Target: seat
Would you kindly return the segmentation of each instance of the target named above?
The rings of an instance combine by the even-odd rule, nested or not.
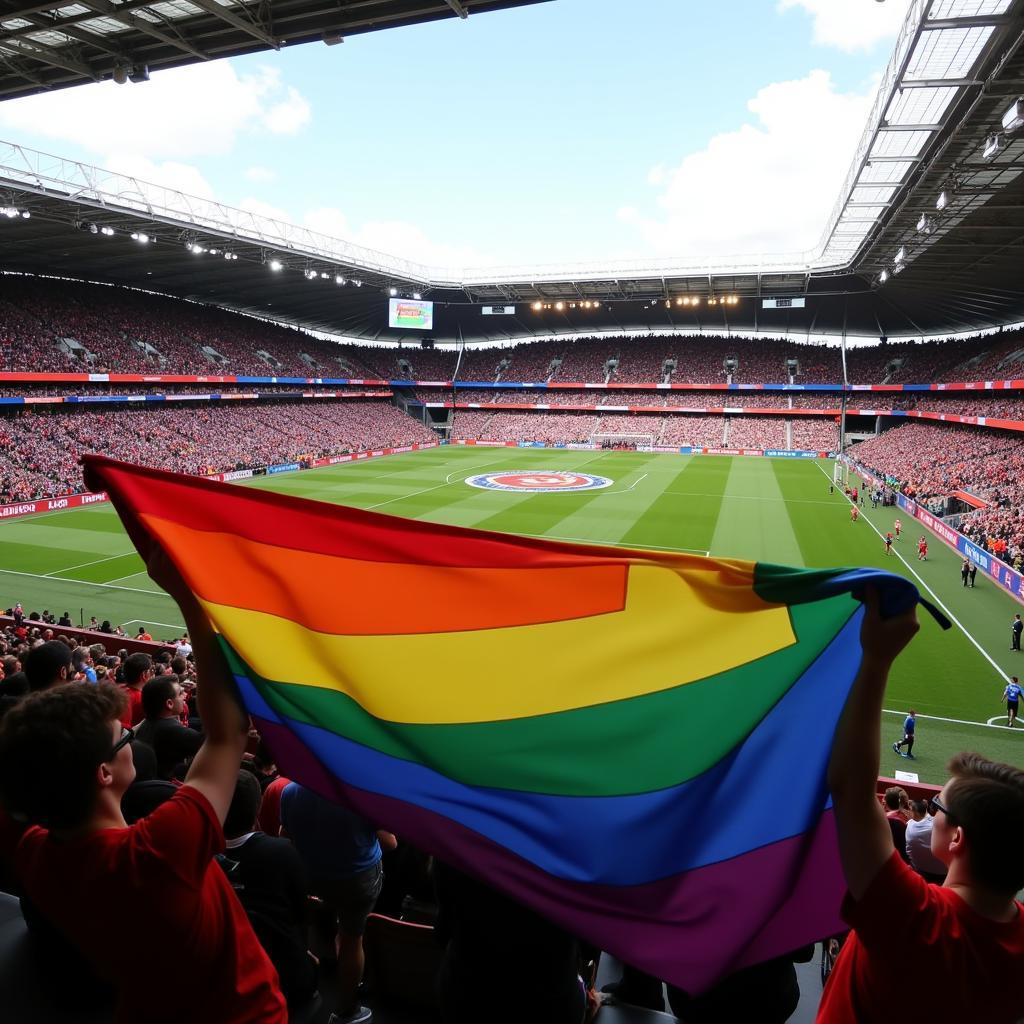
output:
[[[377,914],[372,914],[368,918],[364,938],[367,983],[375,998],[385,1003],[391,1003],[407,1007],[434,1010],[438,1008],[436,984],[443,953],[436,943],[432,926],[403,921]]]

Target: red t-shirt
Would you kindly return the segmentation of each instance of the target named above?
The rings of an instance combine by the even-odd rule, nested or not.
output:
[[[967,1021],[1012,1024],[1024,1017],[1024,989],[1015,983],[1024,955],[1024,908],[1018,903],[1016,919],[1006,923],[995,922],[975,912],[953,890],[926,882],[893,853],[858,903],[847,894],[842,910],[843,919],[853,927],[826,985],[816,1019],[819,1024],[869,1024],[898,1021],[902,1024],[962,1024]],[[907,994],[907,984],[937,986],[931,997],[911,998]]]
[[[224,872],[212,858],[226,848],[222,829],[208,801],[197,790],[185,785],[170,800],[127,829],[105,829],[68,842],[57,841],[43,828],[29,827],[16,849],[15,867],[31,900],[118,989],[116,1020],[200,1024],[287,1024],[288,1013],[275,970],[259,942]]]
[[[290,780],[280,775],[263,792],[257,823],[260,830],[271,836],[276,836],[280,835],[281,821],[280,807],[281,803],[281,795],[285,787],[289,784]]]
[[[121,721],[122,725],[127,728],[139,724],[145,716],[142,704],[142,696],[141,689],[127,686],[121,686],[128,698],[128,703]]]

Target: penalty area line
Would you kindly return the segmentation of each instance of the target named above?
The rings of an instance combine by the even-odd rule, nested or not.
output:
[[[1006,714],[995,716],[987,722],[980,722],[930,715],[919,714],[915,715],[919,719],[977,727],[1010,730],[1008,726],[995,725],[996,719],[1006,719]],[[892,715],[905,716],[907,712],[901,710],[883,709],[883,713]]]

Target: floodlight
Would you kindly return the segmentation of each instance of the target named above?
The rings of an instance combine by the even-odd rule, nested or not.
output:
[[[987,137],[984,147],[982,156],[985,161],[993,161],[997,155],[1005,149],[1005,141],[1002,135],[997,133]]]
[[[282,270],[283,266],[279,260],[274,259],[269,262],[268,265],[271,271],[278,272]]]
[[[906,252],[905,247],[901,247],[896,254],[894,258],[894,263],[898,266],[902,264],[905,260],[906,256]]]
[[[928,235],[932,232],[934,225],[932,218],[926,214],[922,214],[917,223],[916,228],[920,234]]]
[[[542,308],[542,303],[539,301],[534,301],[531,308],[535,311],[540,311]]]
[[[888,270],[883,269],[879,276],[879,284],[885,284],[889,278],[889,274]]]
[[[949,204],[949,196],[947,192],[943,190],[939,195],[936,201],[936,210],[943,211]]]
[[[564,309],[564,302],[560,301],[559,301],[555,303],[555,309],[560,311]]]
[[[317,275],[317,271],[308,268],[304,271],[304,275],[307,280],[312,280],[316,279]]]
[[[397,296],[397,289],[393,287],[392,287],[390,288],[389,289],[389,294],[392,298],[393,297]]]
[[[360,280],[356,280],[353,282],[356,287],[362,287],[363,282]]]
[[[210,254],[215,256],[220,255],[220,250],[216,248],[210,248],[212,249],[208,250]]]
[[[414,292],[412,296],[413,299],[417,301],[421,300],[422,295],[418,292]]]
[[[123,64],[116,64],[113,70],[112,79],[115,83],[121,85],[126,84],[128,80],[129,68]]]
[[[101,234],[108,236],[112,236],[115,234],[115,230],[109,226],[102,226],[101,229]]]
[[[690,301],[692,306],[698,306],[701,300],[699,296],[693,296]]]
[[[1005,132],[1013,132],[1024,126],[1024,98],[1017,98],[1004,113],[1002,119],[1002,126]]]
[[[31,216],[31,212],[27,210],[21,210],[21,217],[24,219],[29,219]]]
[[[328,279],[330,275],[329,274],[328,272],[323,272],[323,270],[320,274],[321,279]]]
[[[345,284],[345,280],[343,276],[339,275],[335,275],[334,279],[336,284],[340,286]]]
[[[894,265],[892,272],[894,275],[899,274],[905,269],[906,263],[900,262]]]

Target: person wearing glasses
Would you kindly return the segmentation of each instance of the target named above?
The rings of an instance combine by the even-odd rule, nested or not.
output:
[[[841,864],[847,887],[841,914],[852,930],[825,985],[817,1017],[819,1024],[868,1024],[898,1020],[902,1024],[978,1021],[1012,1024],[1024,1017],[1024,989],[1006,981],[1017,976],[1024,957],[1024,908],[1014,897],[1024,886],[1024,771],[967,752],[954,756],[949,766],[951,776],[935,798],[930,849],[948,869],[944,885],[931,884],[912,871],[895,852],[882,807],[876,798],[883,699],[890,666],[919,629],[914,609],[883,620],[876,593],[868,592],[861,632],[862,660],[835,735],[828,773]],[[941,999],[897,999],[908,978],[942,978]]]
[[[111,684],[64,684],[25,698],[6,714],[0,724],[0,802],[20,831],[0,828],[0,857],[9,856],[26,894],[37,908],[116,990],[116,1024],[145,1020],[154,1024],[287,1024],[288,1014],[277,976],[227,878],[213,859],[226,848],[222,825],[231,802],[248,733],[248,718],[234,700],[227,669],[205,616],[169,561],[159,551],[149,559],[150,576],[177,599],[189,625],[201,682],[199,701],[206,734],[182,785],[171,798],[130,827],[122,814],[121,798],[136,776],[130,744],[135,731],[120,722],[128,701],[123,690]],[[171,961],[189,985],[168,984],[167,965]]]

